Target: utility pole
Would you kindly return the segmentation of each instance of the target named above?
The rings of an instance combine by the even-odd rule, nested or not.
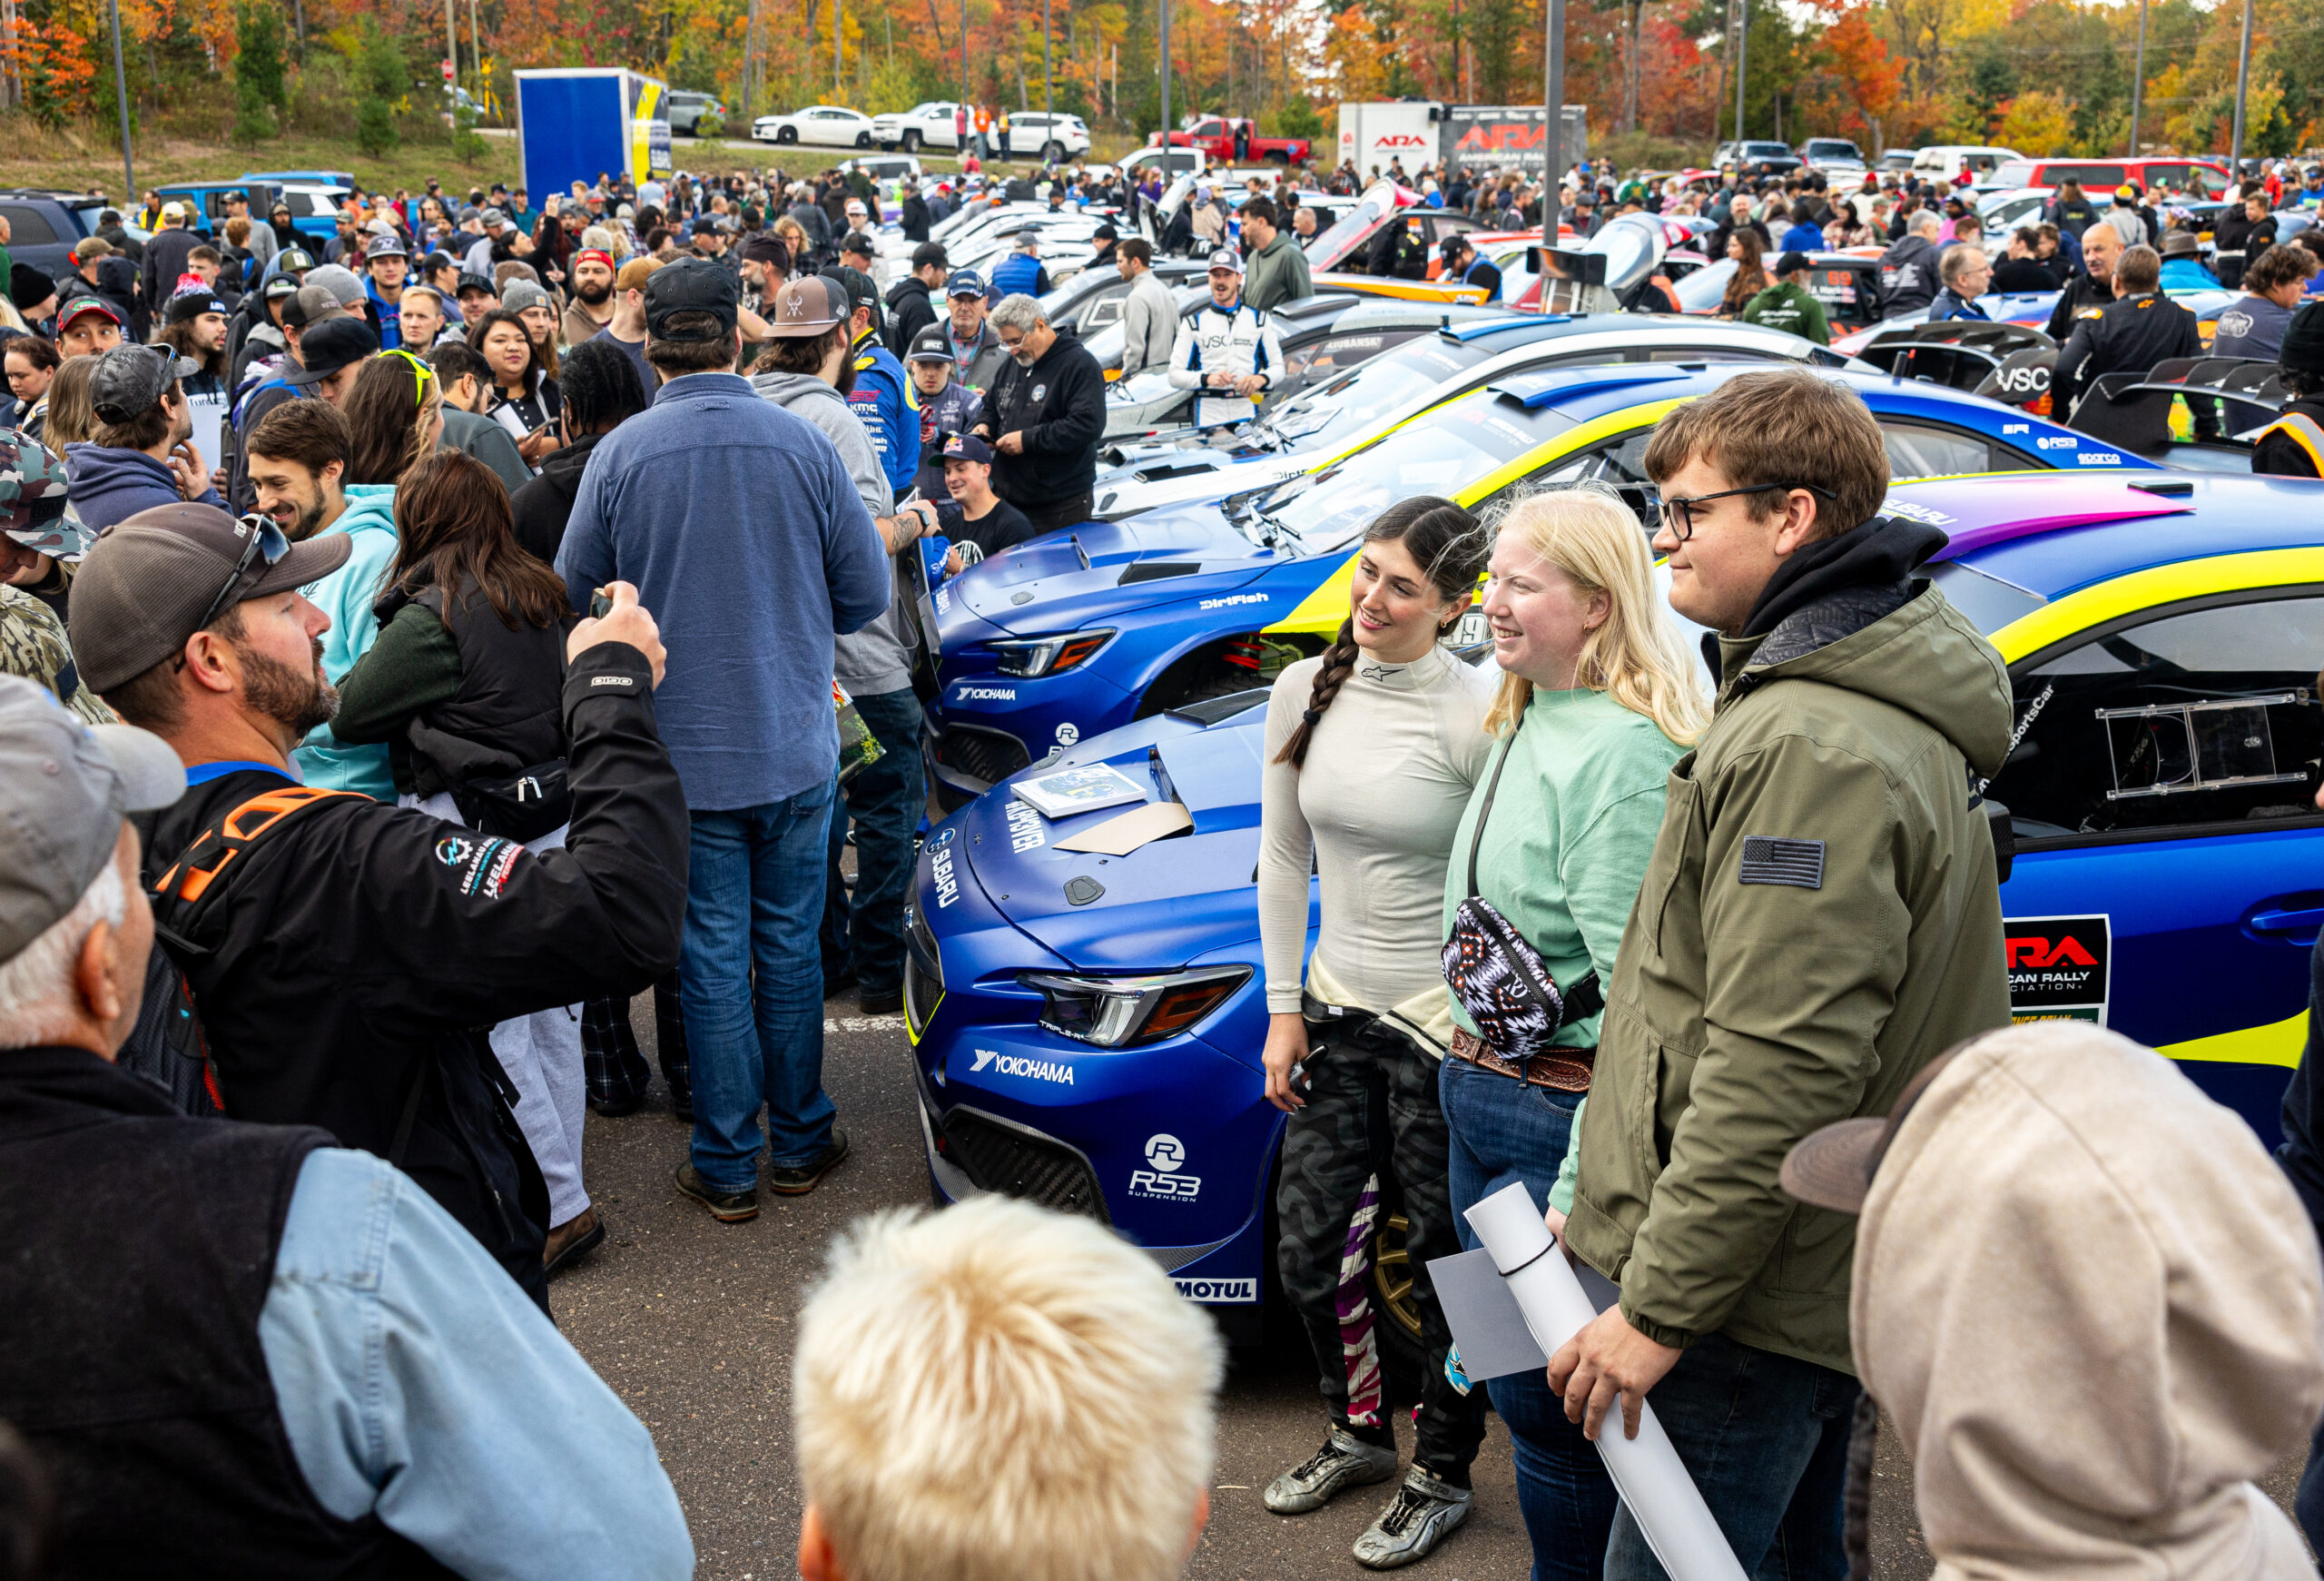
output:
[[[457,0],[446,0],[447,37],[448,41],[448,61],[451,69],[448,80],[450,87],[455,91],[451,95],[457,107],[457,90],[459,84],[457,36]]]
[[[744,134],[751,134],[751,120],[758,112],[758,0],[751,0],[751,23],[743,33],[742,46],[742,124]]]
[[[1748,35],[1749,17],[1749,0],[1739,0],[1739,21],[1738,34],[1735,139],[1738,143],[1745,138],[1745,94],[1748,77]],[[1739,167],[1742,162],[1739,149],[1737,160]]]
[[[1565,71],[1565,54],[1562,36],[1565,20],[1565,0],[1545,0],[1544,154],[1545,173],[1542,203],[1545,245],[1556,246],[1562,159],[1562,104]]]
[[[136,203],[137,192],[133,176],[129,108],[123,60],[122,31],[118,0],[113,0],[110,5],[114,63],[116,71],[117,101],[125,184],[123,212],[128,213]]]
[[[2132,102],[2130,126],[2130,140],[2125,157],[2136,158],[2139,148],[2139,133],[2142,115],[2144,67],[2147,36],[2148,0],[2140,0],[2139,16]]]
[[[1044,54],[1044,114],[1052,112],[1052,74],[1050,25],[1050,0],[1043,0]]]
[[[834,101],[839,100],[842,95],[841,77],[842,74],[842,0],[832,0],[833,18],[832,38],[834,54]]]
[[[1164,150],[1160,166],[1166,190],[1169,182],[1170,163],[1168,151],[1172,145],[1171,93],[1172,65],[1170,48],[1170,0],[1158,0],[1160,11],[1159,32],[1159,47],[1161,72],[1160,113],[1162,126],[1161,144]]]
[[[2253,17],[2253,0],[2244,0],[2242,14],[2235,105],[2232,125],[2230,157],[2230,182],[2240,183],[2243,175],[2241,162],[2246,126],[2246,106]]]

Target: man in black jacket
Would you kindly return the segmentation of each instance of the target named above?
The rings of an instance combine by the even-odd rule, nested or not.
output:
[[[1003,299],[990,314],[991,326],[1009,355],[985,397],[973,430],[990,443],[997,458],[993,485],[1000,496],[1024,513],[1037,534],[1088,520],[1091,507],[1096,456],[1105,428],[1105,380],[1098,363],[1071,331],[1053,329],[1035,299],[1018,293]]]
[[[891,288],[884,301],[888,310],[886,341],[890,350],[901,359],[910,349],[921,331],[937,321],[938,314],[935,300],[944,290],[949,275],[948,253],[941,244],[923,242],[911,254],[911,273]]]
[[[924,243],[930,240],[930,228],[934,222],[927,202],[921,194],[916,183],[907,180],[903,187],[900,206],[900,224],[905,240],[917,243]]]
[[[2093,224],[2081,238],[2085,272],[2071,280],[2063,290],[2045,327],[2046,332],[2062,346],[2072,333],[2075,323],[2093,309],[2101,309],[2116,300],[2114,273],[2126,245],[2122,232],[2108,222]]]
[[[2203,356],[2198,320],[2192,311],[2163,296],[2160,291],[2161,256],[2152,248],[2136,245],[2125,251],[2114,272],[2119,296],[2105,306],[2083,310],[2059,352],[2052,379],[2053,391],[2063,397],[2059,407],[2080,417],[2074,403],[2101,376],[2113,371],[2145,375],[2165,360]],[[2220,423],[2216,402],[2190,396],[2189,408],[2198,437],[2217,438]]]
[[[79,672],[121,715],[164,737],[188,766],[189,794],[146,831],[145,872],[165,924],[175,917],[193,936],[169,942],[199,1004],[220,1100],[229,1118],[317,1126],[405,1170],[542,1305],[546,1190],[509,1111],[510,1094],[486,1038],[493,1023],[610,992],[636,992],[676,963],[690,835],[684,795],[655,728],[651,694],[664,669],[657,628],[625,583],[613,587],[614,612],[574,628],[563,698],[573,811],[566,849],[538,851],[353,794],[309,793],[289,775],[289,752],[338,706],[318,662],[328,618],[297,590],[345,563],[344,534],[290,543],[270,524],[185,504],[146,511],[117,525],[91,550],[76,580],[73,630]]]

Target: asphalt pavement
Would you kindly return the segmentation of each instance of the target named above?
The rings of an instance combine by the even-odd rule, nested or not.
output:
[[[671,1172],[685,1156],[689,1129],[673,1116],[658,1076],[646,1107],[628,1117],[587,1119],[585,1181],[610,1227],[606,1245],[552,1285],[552,1306],[566,1334],[650,1428],[690,1521],[703,1581],[764,1581],[793,1576],[802,1501],[790,1446],[788,1377],[795,1316],[835,1232],[862,1214],[930,1201],[901,1017],[862,1017],[850,993],[826,1004],[826,1082],[852,1145],[851,1158],[807,1198],[763,1197],[763,1212],[750,1223],[723,1227],[671,1186]],[[1236,1352],[1223,1392],[1212,1518],[1187,1573],[1195,1578],[1364,1576],[1348,1551],[1390,1489],[1361,1489],[1315,1515],[1287,1521],[1264,1510],[1259,1489],[1321,1442],[1323,1421],[1303,1345]],[[1441,1581],[1524,1581],[1531,1556],[1515,1500],[1508,1437],[1496,1418],[1474,1471],[1477,1507],[1467,1526],[1413,1574]],[[1893,1431],[1883,1427],[1873,1507],[1876,1574],[1884,1580],[1925,1577],[1934,1570],[1910,1506],[1910,1471]],[[2296,1458],[2264,1479],[2268,1491],[2289,1507],[2300,1464]],[[650,1060],[655,1026],[649,995],[633,1005],[632,1023]]]

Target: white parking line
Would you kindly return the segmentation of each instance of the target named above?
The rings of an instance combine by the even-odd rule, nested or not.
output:
[[[905,1029],[904,1018],[900,1014],[857,1016],[824,1019],[823,1025],[824,1033],[895,1031],[901,1032]]]

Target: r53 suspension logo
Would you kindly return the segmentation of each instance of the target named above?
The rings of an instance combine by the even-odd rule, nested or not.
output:
[[[1144,1156],[1150,1168],[1132,1171],[1128,1190],[1129,1196],[1190,1202],[1198,1197],[1201,1178],[1179,1172],[1187,1160],[1184,1145],[1177,1138],[1167,1133],[1158,1133],[1149,1138],[1144,1148]]]

